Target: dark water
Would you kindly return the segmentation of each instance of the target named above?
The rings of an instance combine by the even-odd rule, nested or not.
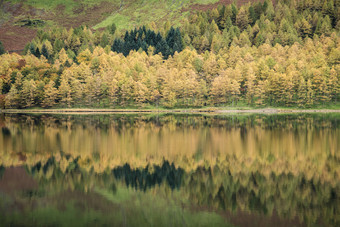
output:
[[[9,226],[340,226],[340,114],[248,115],[79,115],[20,115],[6,114],[0,116],[0,225]]]

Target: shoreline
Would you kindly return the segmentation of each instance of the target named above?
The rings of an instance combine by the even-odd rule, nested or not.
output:
[[[257,114],[269,114],[292,113],[340,113],[340,109],[285,109],[273,108],[251,109],[220,109],[216,108],[198,109],[145,109],[96,109],[76,108],[72,108],[68,109],[67,108],[63,109],[6,109],[0,110],[0,113],[33,113],[56,114],[110,114],[110,113],[115,114],[122,113],[120,114],[129,113],[202,113],[225,114],[252,113]]]

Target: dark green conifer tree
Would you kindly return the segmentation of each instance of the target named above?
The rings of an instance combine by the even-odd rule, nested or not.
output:
[[[166,59],[167,59],[170,54],[170,49],[167,43],[164,39],[160,39],[162,40],[156,45],[155,54],[162,53],[162,54],[165,60]]]
[[[37,54],[36,53],[36,48],[34,44],[35,43],[31,43],[29,49],[30,53],[33,55]]]
[[[50,59],[48,58],[50,57],[47,49],[45,44],[43,44],[42,49],[41,55],[42,54],[46,59]]]
[[[38,59],[41,55],[39,48],[37,47],[35,51],[35,54],[34,54]]]
[[[3,45],[1,41],[0,42],[0,55],[4,54],[5,52],[4,46]]]
[[[257,19],[257,17],[254,9],[253,6],[250,6],[249,9],[249,16],[250,24],[253,25],[254,25]]]
[[[113,52],[122,53],[123,49],[124,43],[121,39],[115,39],[113,44],[111,48],[111,49]]]
[[[238,13],[238,10],[234,3],[231,5],[232,9],[232,15],[231,20],[232,18],[232,23],[235,24],[236,22],[236,17]]]

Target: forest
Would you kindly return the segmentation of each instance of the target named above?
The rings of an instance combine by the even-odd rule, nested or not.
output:
[[[161,26],[152,23],[130,30],[119,30],[114,23],[103,30],[95,31],[85,26],[68,29],[60,27],[39,30],[35,39],[26,45],[23,55],[5,53],[0,43],[0,108],[24,108],[41,107],[45,108],[82,107],[98,108],[145,107],[154,106],[168,108],[179,108],[213,106],[266,106],[309,107],[337,105],[340,97],[340,0],[303,1],[289,0],[282,0],[273,5],[272,1],[267,1],[249,4],[239,7],[235,4],[219,6],[213,10],[193,12],[183,20],[180,26],[173,26],[169,20]]]

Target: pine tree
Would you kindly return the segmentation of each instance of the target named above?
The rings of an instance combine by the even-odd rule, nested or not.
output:
[[[49,59],[50,56],[47,49],[45,44],[43,44],[42,49],[42,53],[41,54],[47,59]]]
[[[155,54],[162,53],[162,56],[165,58],[163,59],[167,59],[170,54],[170,49],[167,43],[164,39],[160,39],[162,40],[156,45]]]
[[[4,54],[5,52],[5,50],[2,42],[0,40],[0,55]]]
[[[115,39],[113,44],[111,48],[111,49],[113,52],[122,53],[123,51],[124,42],[120,39]]]
[[[36,48],[34,44],[35,43],[31,43],[29,49],[30,53],[35,56],[36,56]]]
[[[231,19],[234,25],[236,22],[236,17],[238,14],[238,10],[235,4],[233,3],[231,6],[232,12]]]
[[[172,48],[172,56],[175,52],[179,52],[178,53],[182,51],[183,49],[183,44],[180,30],[178,29],[180,28],[176,28],[175,30],[174,37],[174,44]]]
[[[169,48],[173,48],[174,44],[175,29],[172,27],[171,27],[166,38],[166,43],[168,44]]]
[[[254,25],[257,19],[257,15],[256,14],[253,6],[250,6],[249,9],[249,21],[251,25]]]
[[[35,54],[34,55],[38,58],[40,58],[41,54],[39,48],[37,47],[35,51]]]

